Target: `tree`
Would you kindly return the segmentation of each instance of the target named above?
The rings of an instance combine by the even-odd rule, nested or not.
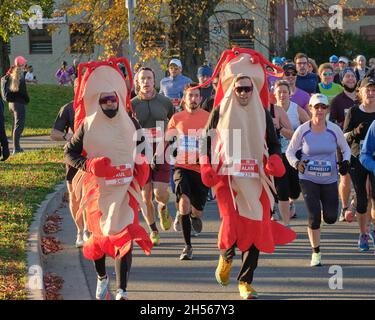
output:
[[[12,36],[22,33],[22,28],[21,21],[29,19],[31,12],[29,12],[29,8],[33,5],[39,5],[42,9],[45,17],[46,16],[50,15],[52,11],[54,0],[41,0],[37,1],[29,0],[0,0],[0,22],[1,20],[0,29],[0,77],[6,72],[9,67],[9,60],[7,44]]]

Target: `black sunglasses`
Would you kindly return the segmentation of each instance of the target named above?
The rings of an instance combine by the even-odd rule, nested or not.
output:
[[[246,93],[252,92],[253,90],[253,86],[240,86],[242,87],[237,87],[235,88],[235,92],[239,94],[244,91]]]
[[[292,71],[294,72],[290,72],[286,71],[284,74],[286,75],[284,76],[296,76],[297,74],[297,72]]]
[[[118,101],[118,99],[116,95],[112,96],[109,96],[103,97],[99,99],[99,104],[107,104],[108,101],[111,101],[113,103],[117,103]]]
[[[312,107],[316,110],[320,109],[325,110],[329,108],[329,106],[321,104],[318,104]]]

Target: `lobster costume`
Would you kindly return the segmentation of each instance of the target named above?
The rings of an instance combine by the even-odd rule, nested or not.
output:
[[[218,238],[218,248],[229,250],[235,245],[244,253],[253,247],[262,252],[272,253],[276,245],[289,243],[296,238],[295,232],[275,221],[271,221],[271,211],[273,207],[275,190],[273,176],[281,176],[286,172],[280,156],[280,149],[270,116],[267,110],[269,96],[265,65],[270,65],[279,72],[283,72],[280,68],[272,65],[259,53],[250,49],[235,48],[224,52],[210,81],[220,72],[219,81],[214,103],[214,108],[206,128],[208,133],[201,145],[200,159],[202,180],[208,186],[214,188],[222,221]],[[253,85],[253,91],[248,105],[244,107],[239,104],[235,96],[234,84],[241,77],[249,77]],[[231,142],[240,144],[240,154],[239,158],[230,154]],[[240,135],[235,136],[234,131],[240,128]],[[202,146],[208,145],[206,154],[203,150]],[[235,140],[239,137],[241,141]]]
[[[132,116],[132,109],[130,103],[130,92],[127,88],[126,81],[117,65],[122,61],[127,67],[129,77],[132,74],[127,60],[123,58],[118,59],[112,58],[107,61],[83,63],[78,66],[78,86],[74,100],[75,116],[75,135],[65,148],[65,158],[68,163],[79,170],[73,181],[73,191],[81,202],[78,217],[85,212],[88,229],[91,233],[91,238],[84,244],[83,253],[87,259],[98,260],[106,254],[114,258],[122,257],[131,252],[133,240],[141,247],[146,254],[150,254],[152,244],[146,231],[139,224],[139,205],[143,205],[140,194],[142,186],[146,183],[149,173],[149,168],[144,157],[139,153],[134,157],[133,153],[137,146],[137,142],[134,138],[140,126]],[[107,92],[115,92],[118,100],[118,110],[116,116],[109,118],[101,109],[99,102],[100,95]],[[87,69],[83,75],[83,69]]]

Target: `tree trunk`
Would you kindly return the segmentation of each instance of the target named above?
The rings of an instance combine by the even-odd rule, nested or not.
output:
[[[209,17],[213,14],[216,6],[219,2],[219,0],[203,0],[199,2],[198,1],[182,0],[172,0],[170,4],[170,9],[172,20],[168,41],[169,47],[169,53],[170,57],[177,57],[182,60],[183,68],[183,74],[195,80],[196,80],[197,68],[202,65],[205,59],[205,53],[204,48],[206,40],[209,40],[208,21]]]
[[[0,38],[0,76],[2,76],[6,73],[10,66],[10,64],[8,52],[8,46],[2,38],[1,36]]]

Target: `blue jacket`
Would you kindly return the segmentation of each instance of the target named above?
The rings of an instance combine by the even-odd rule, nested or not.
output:
[[[373,156],[375,152],[375,121],[373,121],[368,130],[360,153],[360,161],[361,163],[366,169],[375,173],[375,161],[373,157]]]

